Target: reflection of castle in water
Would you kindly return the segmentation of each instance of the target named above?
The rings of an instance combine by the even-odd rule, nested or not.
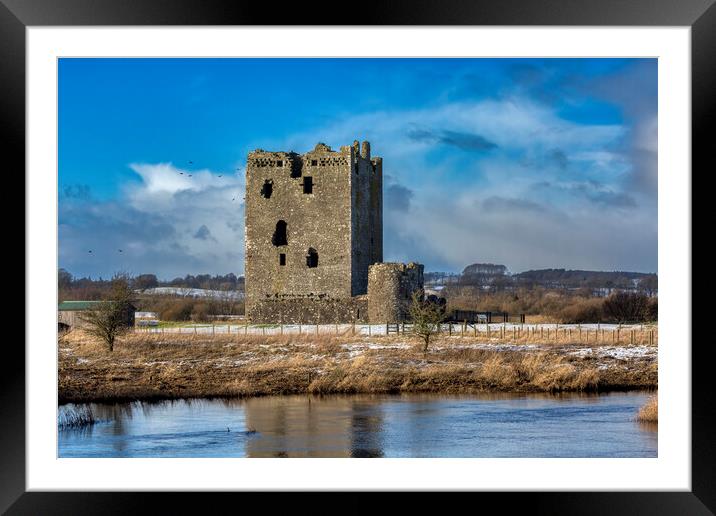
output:
[[[320,402],[312,401],[310,397],[304,397],[305,402],[299,402],[300,397],[285,397],[249,399],[244,404],[246,428],[258,431],[256,436],[248,439],[246,446],[246,456],[253,457],[382,457],[381,433],[383,418],[378,404],[368,399],[357,399],[353,397],[335,397],[321,398]]]

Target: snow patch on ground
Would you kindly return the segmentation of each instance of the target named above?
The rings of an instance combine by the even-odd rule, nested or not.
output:
[[[569,351],[568,354],[581,357],[610,358],[621,360],[626,360],[638,358],[656,358],[658,355],[658,348],[651,346],[640,346],[618,347],[607,346],[609,347],[581,348]]]

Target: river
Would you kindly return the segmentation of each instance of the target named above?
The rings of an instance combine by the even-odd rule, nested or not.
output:
[[[494,457],[657,457],[657,432],[655,426],[637,423],[633,418],[651,394],[640,392],[595,395],[534,395],[494,394],[459,396],[409,394],[405,395],[287,396],[242,399],[186,400],[113,404],[62,405],[59,412],[89,407],[97,420],[94,424],[78,428],[58,428],[58,457]]]

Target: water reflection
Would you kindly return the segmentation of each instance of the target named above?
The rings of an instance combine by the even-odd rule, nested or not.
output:
[[[385,395],[330,396],[322,397],[296,396],[211,400],[180,400],[149,403],[91,404],[91,410],[100,423],[77,429],[59,431],[59,455],[63,457],[77,456],[120,457],[546,457],[656,457],[657,427],[635,423],[634,416],[648,395],[644,393],[626,393],[607,395],[515,395],[491,393],[479,396]]]

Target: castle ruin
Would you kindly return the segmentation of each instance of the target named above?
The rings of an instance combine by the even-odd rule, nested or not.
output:
[[[300,323],[397,322],[405,319],[405,306],[412,292],[423,288],[423,266],[419,264],[383,264],[382,187],[382,157],[371,157],[369,142],[355,142],[350,146],[342,146],[338,152],[321,143],[305,154],[290,152],[269,152],[259,149],[249,153],[246,171],[245,222],[245,254],[246,314],[253,323]]]

